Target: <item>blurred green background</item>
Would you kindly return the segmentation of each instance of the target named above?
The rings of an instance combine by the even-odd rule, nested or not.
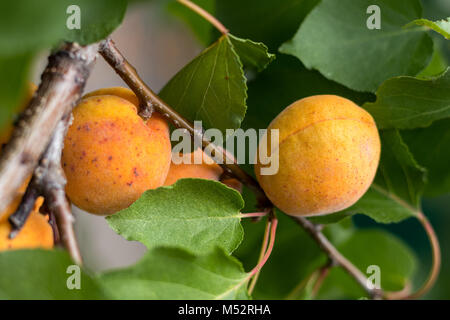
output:
[[[450,299],[450,275],[447,270],[450,270],[450,233],[446,231],[450,226],[450,195],[445,195],[434,198],[425,198],[423,201],[423,210],[434,227],[440,241],[442,254],[442,263],[440,276],[436,284],[430,293],[424,298],[431,299]],[[415,219],[410,219],[398,224],[388,225],[386,226],[374,223],[371,219],[361,215],[356,215],[354,219],[356,225],[362,228],[372,228],[374,227],[387,229],[400,237],[413,248],[417,256],[420,257],[418,274],[415,280],[415,286],[420,285],[427,275],[430,267],[431,258],[431,254],[428,240],[422,227]],[[441,19],[444,13],[450,13],[450,1],[446,0],[423,0],[424,16],[432,20]],[[449,64],[450,58],[450,41],[446,40],[438,35],[433,34],[445,57],[447,64]]]

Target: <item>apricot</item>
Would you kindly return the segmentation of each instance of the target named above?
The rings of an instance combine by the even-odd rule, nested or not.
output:
[[[223,169],[217,164],[207,155],[199,149],[195,151],[181,156],[183,159],[183,163],[174,163],[172,160],[166,180],[164,184],[166,186],[174,184],[178,180],[184,178],[195,178],[219,181],[223,173]],[[226,178],[220,181],[229,187],[234,189],[239,192],[242,192],[242,184],[237,180],[233,178]],[[201,159],[201,163],[193,163],[196,156]]]
[[[139,101],[133,91],[128,88],[120,87],[112,87],[108,88],[104,88],[93,91],[89,93],[85,94],[83,98],[86,98],[94,96],[105,95],[112,95],[117,96],[129,101],[137,107],[139,106]]]
[[[242,193],[243,189],[242,183],[238,180],[233,178],[227,178],[222,180],[221,181],[221,182],[230,188],[234,189],[240,193]]]
[[[73,112],[74,120],[68,131],[65,141],[62,158],[62,163],[67,179],[66,193],[72,202],[81,209],[96,214],[112,214],[126,208],[139,198],[144,191],[162,186],[169,170],[171,155],[171,148],[168,125],[164,119],[158,113],[154,113],[149,120],[145,121],[137,115],[137,100],[130,90],[126,89],[111,88],[99,93],[112,93],[103,95],[92,94],[86,97],[75,107]],[[122,98],[127,91],[129,99]]]
[[[222,168],[217,164],[210,158],[200,149],[199,149],[191,153],[180,155],[183,159],[183,163],[176,164],[172,160],[170,167],[166,180],[164,183],[166,186],[174,184],[178,180],[184,178],[198,178],[203,179],[214,180],[218,181],[220,177],[223,172]],[[200,163],[194,163],[195,157],[198,157]]]
[[[268,166],[266,157],[258,157],[255,167],[256,177],[269,199],[280,209],[289,215],[304,216],[330,214],[347,208],[355,203],[367,190],[373,181],[379,161],[380,153],[380,139],[376,125],[371,115],[348,99],[332,95],[319,95],[302,99],[293,103],[284,110],[270,123],[267,133],[267,144],[260,144],[259,151],[270,156],[278,152],[279,165],[277,173],[270,175],[261,175],[261,169]],[[279,129],[279,141],[271,146],[272,129]]]
[[[39,209],[43,202],[43,198],[38,198],[38,199],[33,210],[30,214],[25,224],[15,238],[9,240],[9,235],[12,229],[10,224],[7,220],[0,223],[0,250],[26,249],[37,248],[52,249],[54,244],[53,231],[46,217],[39,213]]]

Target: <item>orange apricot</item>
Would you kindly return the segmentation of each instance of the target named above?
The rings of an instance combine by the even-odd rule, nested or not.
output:
[[[221,180],[221,182],[230,188],[234,189],[240,193],[242,193],[242,189],[243,189],[242,183],[238,180],[233,178],[228,178]]]
[[[378,130],[371,115],[351,101],[341,97],[332,95],[319,95],[298,100],[281,112],[271,123],[268,128],[268,145],[260,144],[259,149],[263,153],[272,156],[278,153],[279,165],[276,174],[263,175],[261,169],[267,166],[268,158],[259,157],[255,169],[257,179],[268,197],[276,206],[287,214],[305,216],[330,214],[347,208],[355,203],[367,190],[375,177],[380,155],[380,142]],[[272,146],[270,137],[273,129],[279,129],[279,141]]]
[[[49,249],[53,248],[54,243],[53,232],[51,227],[46,217],[39,212],[39,209],[43,202],[43,198],[38,198],[38,199],[33,210],[30,214],[25,224],[15,238],[9,240],[9,235],[12,229],[10,224],[7,220],[0,223],[0,250],[26,249],[39,248]]]
[[[135,104],[119,96],[131,91],[111,88],[107,95],[99,95],[95,92],[82,100],[73,112],[74,120],[68,131],[65,141],[62,158],[62,164],[67,177],[66,193],[72,202],[81,209],[96,214],[112,214],[126,208],[139,198],[144,191],[162,186],[166,178],[170,164],[171,149],[168,126],[165,120],[158,113],[154,113],[149,120],[145,121],[137,115]]]
[[[164,184],[166,186],[174,184],[178,180],[184,178],[198,178],[203,179],[214,180],[218,181],[220,177],[223,172],[222,168],[217,164],[200,149],[196,149],[198,150],[188,154],[180,155],[184,162],[177,164],[172,161],[170,167],[166,180]],[[197,163],[194,162],[196,157],[198,158]]]
[[[178,180],[184,178],[198,178],[219,181],[221,182],[230,188],[232,188],[241,193],[242,191],[242,184],[237,179],[231,178],[227,178],[221,179],[224,170],[207,155],[199,149],[195,150],[197,151],[179,156],[183,159],[183,163],[177,163],[171,162],[170,168],[164,185],[168,186],[173,184]],[[200,158],[202,163],[194,163],[195,156]]]

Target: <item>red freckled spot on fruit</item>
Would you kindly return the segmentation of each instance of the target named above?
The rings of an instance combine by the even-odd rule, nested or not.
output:
[[[70,169],[73,173],[75,170],[75,169],[74,165],[72,165],[71,164]]]
[[[127,186],[131,187],[133,184],[133,182],[127,182],[127,184],[126,182]]]
[[[92,163],[97,162],[98,158],[96,157],[91,160]]]
[[[111,161],[112,160],[112,156],[109,156],[108,159],[108,161]]]
[[[136,177],[140,176],[139,175],[137,171],[137,169],[135,166],[133,169],[133,173],[135,176]]]

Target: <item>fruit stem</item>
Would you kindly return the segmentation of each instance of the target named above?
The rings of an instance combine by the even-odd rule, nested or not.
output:
[[[418,220],[421,224],[425,230],[429,239],[432,252],[432,264],[431,269],[429,275],[427,279],[421,287],[416,291],[411,294],[404,290],[397,292],[389,292],[384,295],[388,299],[415,299],[419,298],[428,293],[435,283],[438,277],[440,271],[441,261],[441,254],[440,245],[436,234],[433,227],[423,212],[419,211],[417,217]]]
[[[208,12],[196,4],[188,0],[177,0],[179,3],[187,7],[202,17],[210,23],[218,30],[224,35],[228,34],[229,30],[219,21],[212,15]]]

